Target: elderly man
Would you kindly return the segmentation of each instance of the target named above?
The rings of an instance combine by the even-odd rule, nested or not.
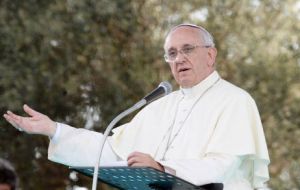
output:
[[[224,184],[224,189],[241,189],[245,190],[262,187],[269,178],[268,169],[269,159],[263,129],[255,102],[247,92],[222,79],[215,69],[215,61],[217,53],[211,34],[201,27],[188,24],[181,24],[171,29],[166,38],[164,46],[165,58],[180,89],[166,96],[155,101],[144,108],[128,123],[115,129],[113,136],[109,138],[108,143],[104,148],[104,160],[127,160],[128,166],[149,166],[175,175],[197,185],[220,182]],[[9,111],[4,116],[11,124],[29,133],[45,134],[51,138],[49,149],[49,160],[69,165],[93,165],[96,161],[96,152],[102,134],[97,133],[82,129],[78,129],[59,123],[55,123],[46,116],[24,105],[24,110],[31,116],[26,118],[16,115]]]

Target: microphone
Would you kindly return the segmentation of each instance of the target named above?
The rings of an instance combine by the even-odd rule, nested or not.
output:
[[[165,81],[164,81],[160,83],[158,87],[151,92],[142,99],[145,99],[147,104],[161,97],[162,96],[169,94],[172,90],[172,86],[169,82]]]
[[[163,96],[168,94],[172,91],[172,87],[170,83],[166,81],[159,83],[159,86],[147,95],[141,100],[135,104],[131,107],[122,112],[110,122],[103,135],[100,144],[100,148],[99,146],[97,161],[94,166],[93,180],[92,185],[92,190],[96,190],[97,186],[97,181],[98,173],[100,162],[100,160],[105,142],[109,134],[112,129],[117,123],[119,121],[123,118],[136,110],[153,101]]]
[[[158,87],[151,92],[142,99],[136,103],[133,107],[136,109],[138,109],[151,102],[163,96],[168,94],[172,91],[172,87],[170,83],[166,81],[164,81],[160,83]]]

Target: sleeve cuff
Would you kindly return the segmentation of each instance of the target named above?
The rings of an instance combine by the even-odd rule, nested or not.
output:
[[[54,143],[56,142],[60,135],[61,127],[61,123],[56,122],[56,129],[55,133],[52,138],[49,139]]]
[[[176,170],[172,169],[172,168],[165,165],[163,161],[156,161],[164,167],[164,171],[169,174],[176,175]]]

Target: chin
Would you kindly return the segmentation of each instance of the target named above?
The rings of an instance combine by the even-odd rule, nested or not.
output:
[[[190,88],[194,86],[193,84],[184,82],[181,82],[180,85],[182,88]]]
[[[177,80],[177,83],[181,86],[179,87],[186,88],[190,88],[194,86],[194,85],[193,81],[188,79],[189,78],[183,77],[181,78],[177,78],[176,82]]]

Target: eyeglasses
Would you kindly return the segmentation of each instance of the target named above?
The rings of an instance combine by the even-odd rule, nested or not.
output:
[[[169,50],[166,54],[165,52],[164,58],[166,62],[171,62],[175,61],[176,57],[177,59],[178,53],[178,52],[182,54],[187,57],[188,56],[197,48],[208,48],[212,46],[206,45],[201,45],[203,46],[197,45],[185,45],[182,49],[178,50],[177,49],[173,49]]]

